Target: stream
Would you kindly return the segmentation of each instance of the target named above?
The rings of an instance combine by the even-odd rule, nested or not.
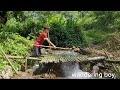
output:
[[[65,62],[61,64],[61,68],[65,77],[65,79],[92,79],[92,75],[88,72],[85,72],[81,70],[78,62]],[[64,52],[63,54],[69,57],[70,56],[76,56],[81,54],[71,51],[67,51],[69,52]]]
[[[79,64],[76,62],[64,62],[66,63],[62,63],[61,67],[65,76],[65,79],[92,79],[92,75],[88,72],[85,72],[79,69]]]
[[[112,75],[113,76],[111,73],[106,73],[108,74],[106,75],[110,75],[104,78],[103,76],[106,76],[103,74],[107,74],[105,73],[94,73],[90,71],[91,72],[85,72],[87,71],[82,68],[86,67],[84,65],[80,66],[79,62],[72,60],[74,61],[70,61],[58,63],[55,64],[56,63],[50,63],[49,65],[42,67],[45,68],[43,67],[48,68],[49,68],[54,67],[54,68],[55,70],[56,68],[56,71],[60,74],[62,74],[62,78],[60,75],[61,78],[66,79],[102,79],[109,78],[111,77],[108,77]],[[55,55],[60,55],[64,57],[65,56],[69,57],[74,56],[78,56],[82,55],[78,53],[73,51],[53,51],[52,54]],[[37,69],[39,71],[41,71],[42,69],[42,71],[48,71],[40,68],[39,70]],[[59,67],[55,67],[54,66],[54,65],[56,66],[60,66]],[[58,71],[61,70],[61,72]],[[39,67],[38,65],[37,67]],[[89,66],[88,68],[90,68]]]

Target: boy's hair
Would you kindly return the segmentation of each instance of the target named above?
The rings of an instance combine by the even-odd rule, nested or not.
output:
[[[44,29],[46,29],[50,30],[50,27],[49,26],[45,26]]]

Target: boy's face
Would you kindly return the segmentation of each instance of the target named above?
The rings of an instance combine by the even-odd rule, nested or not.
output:
[[[45,29],[45,32],[48,33],[49,31],[49,29]]]

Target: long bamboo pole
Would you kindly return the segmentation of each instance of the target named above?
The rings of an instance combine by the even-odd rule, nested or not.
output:
[[[17,70],[16,70],[11,62],[1,47],[0,48],[0,49],[3,54],[12,67],[17,74],[18,74]]]
[[[46,47],[55,49],[59,49],[68,50],[72,50],[72,48],[68,48],[58,47],[55,48],[51,46],[39,45],[34,45],[37,46]]]
[[[33,57],[26,57],[26,58],[23,56],[14,56],[6,55],[8,58],[13,59],[21,59],[34,60],[39,60],[40,62],[41,58]],[[0,56],[0,58],[5,58],[2,56]],[[42,55],[41,57],[43,57]]]

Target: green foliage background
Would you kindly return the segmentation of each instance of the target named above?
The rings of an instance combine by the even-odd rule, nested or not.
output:
[[[51,27],[50,34],[50,39],[56,46],[65,47],[70,47],[74,46],[81,47],[87,47],[93,45],[101,45],[106,41],[108,37],[111,37],[111,34],[115,32],[119,32],[120,30],[120,12],[118,11],[6,11],[7,22],[4,25],[1,21],[0,24],[1,25],[0,32],[0,44],[6,54],[11,55],[26,55],[30,56],[31,54],[32,45],[42,31],[44,26],[48,25]],[[0,54],[1,55],[2,55],[1,51]],[[0,20],[2,20],[1,17]]]

